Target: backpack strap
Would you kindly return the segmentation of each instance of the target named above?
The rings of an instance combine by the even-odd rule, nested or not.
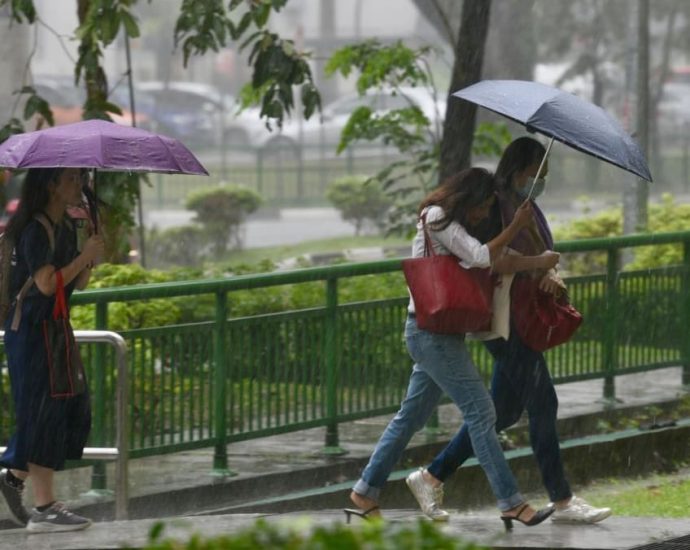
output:
[[[17,331],[21,321],[23,300],[26,295],[32,286],[34,282],[33,276],[30,275],[22,286],[16,298],[16,303],[10,330]],[[54,253],[55,247],[54,231],[51,223],[43,213],[37,213],[34,217],[45,228],[49,241],[50,251]]]

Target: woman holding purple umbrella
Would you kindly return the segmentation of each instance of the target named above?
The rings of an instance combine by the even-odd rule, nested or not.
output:
[[[553,522],[592,524],[606,519],[611,513],[610,508],[596,508],[573,494],[565,475],[559,445],[556,421],[557,417],[558,399],[543,353],[532,350],[523,342],[513,328],[512,319],[508,338],[495,338],[484,342],[494,361],[491,391],[496,413],[496,430],[501,431],[515,424],[526,409],[528,414],[530,439],[544,485],[554,506],[552,517]],[[543,192],[548,168],[546,162],[539,179],[535,179],[546,150],[539,141],[529,137],[522,137],[513,141],[503,153],[496,172],[499,188],[497,203],[500,211],[491,217],[495,225],[494,232],[511,221],[518,207],[529,197],[536,198]],[[425,514],[438,521],[447,521],[448,513],[442,509],[443,482],[474,453],[466,423],[461,430],[427,468],[412,473],[406,481]],[[534,255],[553,248],[553,241],[547,220],[535,202],[531,201],[534,217],[530,225],[522,229],[509,246],[523,255]],[[543,291],[556,295],[565,291],[565,285],[555,268],[534,271],[531,276],[539,279],[539,286]]]
[[[91,416],[88,390],[70,397],[53,397],[42,323],[52,317],[59,280],[64,281],[65,297],[69,297],[74,289],[84,289],[89,282],[92,267],[104,254],[104,241],[100,235],[91,235],[78,250],[76,229],[67,209],[81,204],[83,183],[88,176],[86,170],[75,168],[33,168],[28,171],[23,184],[19,208],[8,223],[5,236],[14,246],[9,273],[3,273],[3,278],[9,278],[9,296],[18,296],[23,286],[29,288],[11,305],[5,324],[5,344],[16,417],[16,429],[0,462],[5,469],[0,472],[0,490],[7,501],[13,520],[31,532],[53,532],[85,529],[92,521],[69,511],[54,495],[54,473],[64,468],[65,460],[80,459],[90,430]],[[31,478],[35,507],[30,514],[23,506],[22,494],[26,478]]]

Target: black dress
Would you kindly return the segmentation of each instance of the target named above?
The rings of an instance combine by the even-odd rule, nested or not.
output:
[[[41,322],[51,317],[55,299],[54,295],[45,297],[34,285],[23,300],[21,321],[17,331],[10,330],[15,307],[9,311],[5,325],[5,345],[16,417],[16,430],[0,460],[1,466],[27,471],[29,463],[57,470],[63,469],[65,460],[80,459],[90,431],[91,413],[88,392],[71,398],[52,398]],[[32,220],[22,232],[15,250],[11,271],[11,294],[15,296],[30,274],[34,275],[42,267],[51,263],[57,270],[70,263],[78,254],[76,233],[70,219],[66,219],[54,227],[55,248],[52,252],[46,229],[36,220]],[[65,286],[66,298],[70,296],[74,288],[74,281]]]

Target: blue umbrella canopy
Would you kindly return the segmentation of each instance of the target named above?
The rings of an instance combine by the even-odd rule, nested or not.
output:
[[[651,182],[652,177],[643,153],[638,145],[616,120],[601,108],[572,94],[541,83],[516,80],[485,80],[455,92],[453,96],[469,101],[524,125],[530,131],[538,132],[580,151],[617,166]]]

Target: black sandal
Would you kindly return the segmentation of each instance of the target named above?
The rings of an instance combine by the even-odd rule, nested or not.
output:
[[[342,509],[346,516],[346,523],[350,524],[352,514],[353,515],[358,516],[365,520],[371,519],[370,513],[379,510],[379,506],[376,505],[364,511],[357,509],[348,508]]]
[[[512,530],[513,524],[512,525],[513,520],[518,521],[526,526],[534,526],[540,524],[552,514],[555,510],[554,506],[547,507],[536,511],[532,518],[528,522],[520,518],[521,514],[527,509],[529,505],[528,503],[524,503],[519,509],[515,516],[500,515],[500,519],[503,521],[506,531]]]

